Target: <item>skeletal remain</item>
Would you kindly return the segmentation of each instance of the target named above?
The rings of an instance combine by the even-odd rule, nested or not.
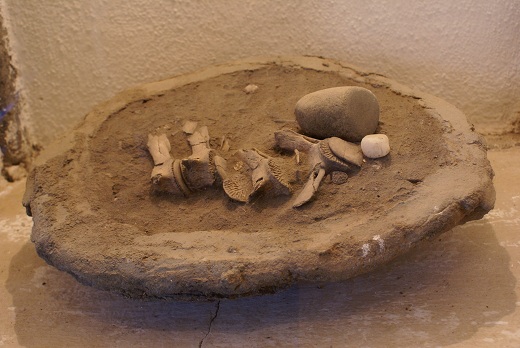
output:
[[[215,181],[215,174],[216,172],[213,158],[215,154],[213,150],[209,148],[209,134],[206,126],[200,128],[187,138],[192,150],[192,154],[186,159],[181,159],[180,166],[183,180],[190,191],[200,190],[205,187],[213,185]]]
[[[282,130],[274,133],[276,143],[280,148],[285,150],[292,151],[297,150],[301,152],[310,152],[313,145],[319,143],[319,140],[308,137],[305,136],[290,130]]]
[[[233,168],[235,171],[239,171],[243,168],[244,164],[244,162],[240,161],[239,161],[234,164]]]
[[[184,178],[183,171],[181,163],[181,160],[176,159],[173,163],[173,175],[174,173],[175,182],[178,186],[180,190],[185,196],[189,195],[191,191],[189,187],[187,186],[185,181]]]
[[[283,171],[272,158],[256,149],[252,149],[248,150],[239,150],[238,154],[251,170],[252,190],[248,197],[250,198],[261,191],[273,196],[284,195],[288,195],[291,193],[289,185],[283,175]]]
[[[247,177],[243,175],[239,174],[229,175],[226,168],[227,163],[225,159],[217,155],[214,157],[214,161],[218,174],[222,181],[222,185],[225,192],[229,198],[236,201],[245,203],[249,200],[249,196],[252,191],[252,184],[251,180]]]
[[[153,159],[155,165],[160,165],[169,159],[171,159],[170,150],[171,150],[171,146],[169,141],[165,134],[162,134],[158,136],[150,134],[149,133],[148,138],[147,146]]]
[[[186,121],[183,126],[182,129],[184,133],[189,134],[193,134],[197,127],[197,122],[193,121]]]
[[[220,142],[219,146],[220,150],[224,152],[228,152],[230,148],[229,140],[225,137],[227,136],[223,136],[220,138]]]
[[[298,149],[294,149],[296,164],[300,164],[300,151]]]
[[[336,137],[324,139],[328,144],[330,149],[334,155],[343,160],[350,163],[354,164],[358,167],[362,165],[363,161],[363,157],[362,152],[360,146],[355,144]]]
[[[171,145],[165,134],[157,135],[149,135],[147,145],[154,162],[151,178],[153,186],[160,191],[186,195],[221,181],[224,190],[230,199],[241,202],[248,202],[254,195],[262,193],[270,196],[289,195],[291,190],[282,168],[275,159],[256,149],[240,150],[236,153],[242,160],[235,163],[234,168],[236,172],[230,175],[227,170],[227,161],[210,148],[210,139],[208,128],[204,126],[193,130],[185,126],[184,133],[192,132],[187,139],[192,151],[188,158],[175,159],[170,155]],[[326,174],[337,173],[336,182],[345,182],[348,177],[346,173],[362,165],[363,157],[359,146],[334,137],[321,140],[310,138],[288,130],[275,132],[275,141],[280,148],[294,152],[297,165],[301,163],[301,152],[307,154],[307,162],[311,167],[309,178],[293,203],[293,207],[299,207],[312,199]],[[219,148],[224,149],[227,139],[223,136]],[[247,169],[242,167],[247,165]]]
[[[280,148],[289,151],[300,151],[308,154],[311,171],[307,182],[293,203],[293,207],[298,207],[310,201],[317,191],[322,180],[325,175],[335,171],[347,172],[361,166],[363,162],[363,156],[359,146],[335,137],[319,140],[304,136],[289,130],[275,131],[275,141]]]
[[[193,130],[184,129],[185,134],[188,131],[193,133],[187,138],[192,150],[192,155],[184,159],[173,159],[170,153],[171,145],[165,134],[157,135],[149,135],[147,145],[155,165],[152,171],[151,180],[154,187],[159,191],[187,195],[192,191],[201,189],[214,184],[216,171],[213,159],[214,155],[214,151],[209,147],[209,133],[207,127],[202,127],[197,131]]]
[[[311,199],[317,191],[322,180],[325,175],[325,169],[318,163],[312,170],[308,180],[299,194],[293,203],[293,208],[299,207],[311,200]]]
[[[176,177],[174,169],[175,165],[178,160],[174,160],[169,153],[171,146],[169,141],[165,134],[162,134],[158,136],[149,134],[147,146],[155,164],[151,174],[151,180],[153,185],[157,190],[170,193],[177,194],[183,193],[182,187],[183,181],[179,171]]]
[[[201,127],[200,127],[198,132],[199,132],[202,137],[202,140],[206,142],[206,145],[209,149],[210,144],[210,142],[209,144],[210,138],[208,128],[207,126],[203,126]]]

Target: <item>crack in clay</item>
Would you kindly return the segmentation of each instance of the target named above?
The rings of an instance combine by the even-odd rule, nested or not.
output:
[[[213,322],[215,321],[218,315],[220,307],[220,301],[221,303],[220,299],[217,303],[215,312],[213,316],[211,318],[209,324],[208,329],[205,335],[201,340],[198,347],[200,348],[202,347],[205,340],[209,335],[211,332]]]

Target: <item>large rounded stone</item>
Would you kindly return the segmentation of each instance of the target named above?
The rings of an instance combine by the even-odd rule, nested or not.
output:
[[[299,100],[296,105],[295,110],[296,119],[303,133],[321,139],[329,137],[339,137],[352,142],[359,142],[365,136],[375,132],[379,121],[379,105],[377,99],[373,93],[366,88],[351,86],[337,87],[320,90],[306,95]]]

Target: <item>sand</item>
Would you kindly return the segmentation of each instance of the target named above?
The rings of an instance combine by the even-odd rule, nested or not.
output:
[[[357,215],[385,211],[413,192],[417,184],[449,160],[445,146],[438,140],[442,132],[440,124],[409,98],[398,98],[388,88],[367,86],[376,94],[382,106],[379,132],[389,135],[393,149],[391,155],[379,160],[366,160],[359,173],[354,173],[345,185],[335,185],[326,180],[313,203],[296,210],[291,207],[292,197],[258,197],[248,204],[235,203],[229,200],[221,188],[211,188],[195,193],[189,197],[153,194],[149,178],[153,164],[146,148],[147,134],[152,131],[168,133],[174,158],[184,158],[191,154],[185,135],[181,130],[183,123],[192,120],[209,127],[212,148],[218,149],[221,136],[230,140],[231,149],[226,153],[218,152],[229,159],[229,168],[235,163],[234,150],[256,148],[274,157],[283,158],[286,163],[296,163],[291,155],[281,153],[275,148],[273,131],[287,128],[298,130],[294,115],[294,103],[302,96],[313,91],[333,86],[353,85],[353,82],[334,74],[321,74],[315,71],[274,66],[262,70],[238,72],[193,84],[148,100],[135,102],[112,116],[103,125],[92,140],[90,166],[94,175],[85,187],[85,193],[94,200],[90,201],[94,208],[104,209],[118,221],[135,225],[148,234],[185,231],[235,229],[245,232],[276,229],[282,237],[298,232],[313,233],[315,222],[340,214],[350,213],[354,222]],[[300,181],[292,174],[293,191],[298,192],[308,177],[308,168],[300,165],[302,173]],[[256,94],[246,94],[243,90],[250,82],[260,86]]]

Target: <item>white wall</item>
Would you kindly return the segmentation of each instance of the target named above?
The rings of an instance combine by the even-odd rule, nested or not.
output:
[[[71,128],[95,104],[130,86],[187,72],[206,65],[250,56],[267,55],[319,55],[346,61],[441,97],[460,107],[481,130],[496,125],[500,128],[520,116],[520,2],[516,0],[487,1],[455,0],[378,0],[325,1],[251,0],[201,1],[161,0],[3,0],[1,4],[10,39],[14,62],[19,70],[20,80],[27,103],[25,118],[32,126],[35,138],[44,144],[58,134]]]

